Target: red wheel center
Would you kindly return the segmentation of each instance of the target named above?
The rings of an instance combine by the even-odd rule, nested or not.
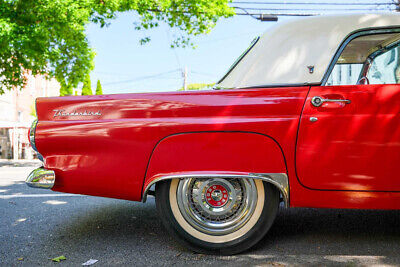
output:
[[[228,192],[226,188],[224,186],[220,185],[211,185],[206,191],[206,200],[208,204],[214,207],[221,207],[225,205],[227,203],[228,199]]]

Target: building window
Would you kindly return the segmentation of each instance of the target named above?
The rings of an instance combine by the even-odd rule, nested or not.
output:
[[[18,111],[18,122],[22,122],[23,118],[23,113],[20,111]]]

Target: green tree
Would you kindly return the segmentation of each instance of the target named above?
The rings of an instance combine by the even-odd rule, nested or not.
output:
[[[208,83],[210,84],[204,83],[192,83],[187,85],[187,90],[197,90],[206,89],[210,89],[216,84],[214,83]],[[181,88],[177,90],[179,91],[183,91],[184,89],[182,86]]]
[[[86,77],[93,68],[94,52],[89,46],[85,31],[85,27],[90,23],[96,23],[103,27],[109,25],[119,12],[133,11],[133,17],[136,30],[145,30],[158,27],[160,22],[178,30],[177,37],[172,41],[171,47],[193,45],[190,37],[209,32],[220,18],[234,15],[233,9],[228,6],[229,0],[70,0],[0,0],[0,77],[2,85],[0,93],[4,93],[3,88],[10,89],[14,87],[23,86],[25,82],[24,71],[29,69],[33,75],[40,74],[48,74],[49,78],[55,77],[63,88],[74,88]],[[151,37],[147,36],[141,39],[141,43],[149,42]]]
[[[30,107],[31,113],[30,111],[30,115],[37,118],[36,110],[36,106],[35,103],[32,103]]]
[[[97,81],[96,90],[96,95],[102,95],[103,94],[102,90],[102,86],[101,85],[100,80]]]
[[[87,75],[84,80],[82,90],[82,95],[92,95],[93,93],[92,94],[91,83],[90,77],[91,76]]]
[[[72,87],[66,85],[62,85],[60,89],[60,96],[65,96],[72,95],[73,93]]]

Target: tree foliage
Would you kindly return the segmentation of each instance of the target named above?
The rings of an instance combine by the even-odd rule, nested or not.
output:
[[[101,85],[100,80],[97,81],[96,90],[96,95],[102,95],[103,94],[102,90],[102,86]]]
[[[210,84],[204,83],[192,83],[187,85],[187,90],[195,90],[210,89],[216,84],[214,83],[208,83]],[[181,88],[177,90],[179,91],[183,91],[184,89],[182,86]]]
[[[82,90],[82,95],[92,95],[93,93],[91,87],[91,82],[90,77],[91,76],[87,75],[84,80]]]
[[[67,85],[62,85],[60,89],[60,96],[65,96],[72,95],[73,93],[73,88]]]
[[[76,87],[88,74],[93,68],[94,53],[89,44],[85,32],[85,26],[90,23],[97,23],[102,27],[106,26],[116,17],[119,12],[135,11],[134,20],[135,30],[144,30],[159,26],[160,21],[178,30],[179,34],[172,42],[171,46],[184,46],[191,45],[191,36],[208,33],[215,24],[219,18],[232,16],[234,12],[228,5],[229,0],[34,0],[0,0],[0,77],[3,86],[0,90],[0,94],[3,93],[3,88],[9,89],[24,85],[24,70],[31,70],[33,75],[47,73],[49,78],[55,77],[63,89]],[[141,43],[147,43],[151,38],[147,36],[141,39]]]

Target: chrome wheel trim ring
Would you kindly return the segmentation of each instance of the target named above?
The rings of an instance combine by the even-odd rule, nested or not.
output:
[[[188,178],[184,179],[180,179],[176,193],[178,207],[180,211],[187,223],[200,232],[212,235],[226,235],[234,232],[243,227],[253,214],[257,203],[257,189],[253,179],[217,178]],[[214,205],[210,204],[216,202],[207,201],[207,193],[210,193],[209,189],[215,186],[222,191],[226,188],[227,202]]]

